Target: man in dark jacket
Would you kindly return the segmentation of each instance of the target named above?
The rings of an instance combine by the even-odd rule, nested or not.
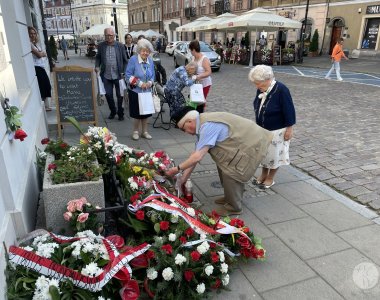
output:
[[[123,78],[122,73],[124,73],[125,67],[127,63],[127,59],[123,44],[115,41],[115,34],[114,29],[111,27],[104,30],[105,41],[99,44],[95,62],[95,73],[99,72],[103,82],[106,93],[107,102],[111,112],[108,118],[113,120],[117,112],[119,121],[124,120],[124,111],[122,106],[123,100],[122,96],[120,93],[119,80]],[[117,100],[117,111],[115,104],[113,94],[113,90],[114,86],[116,90]]]

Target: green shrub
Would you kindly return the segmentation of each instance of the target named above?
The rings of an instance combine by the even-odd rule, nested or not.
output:
[[[53,59],[56,60],[57,60],[58,52],[56,44],[56,42],[53,36],[50,36],[49,41],[50,52]]]
[[[317,52],[319,47],[318,48],[318,44],[319,36],[318,29],[315,29],[314,34],[313,34],[309,49],[310,52]]]

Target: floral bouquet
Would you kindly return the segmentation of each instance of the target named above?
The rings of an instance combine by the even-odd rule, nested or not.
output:
[[[100,209],[99,205],[94,207],[91,203],[90,204],[84,196],[79,199],[75,199],[68,202],[67,207],[67,211],[63,215],[64,219],[70,223],[70,227],[72,228],[74,232],[78,232],[86,230],[98,231],[102,232],[102,224],[98,222],[96,213],[91,212],[96,209]]]
[[[52,154],[55,158],[56,159],[58,159],[67,152],[70,147],[67,143],[60,139],[56,141],[52,140],[49,139],[49,138],[45,138],[41,140],[41,144],[46,146],[44,152]]]
[[[132,278],[132,270],[128,263],[133,261],[137,257],[141,255],[150,248],[146,243],[136,247],[130,247],[124,248],[124,240],[118,236],[105,237],[97,236],[90,231],[79,232],[75,237],[66,237],[53,234],[43,230],[39,230],[30,234],[31,238],[24,239],[21,247],[11,246],[9,250],[9,262],[6,274],[8,283],[7,295],[9,299],[99,299],[114,299],[133,300],[138,298],[140,294],[137,281]],[[29,245],[24,244],[29,241]]]

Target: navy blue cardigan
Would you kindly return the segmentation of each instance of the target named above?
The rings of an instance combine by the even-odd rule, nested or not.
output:
[[[276,83],[268,95],[259,114],[259,110],[261,99],[257,98],[261,92],[258,89],[253,104],[256,119],[256,123],[260,126],[270,131],[279,129],[291,126],[296,123],[296,116],[292,98],[290,94],[289,90],[285,85],[280,82],[276,82]]]

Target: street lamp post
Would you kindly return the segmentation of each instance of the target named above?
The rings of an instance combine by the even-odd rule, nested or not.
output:
[[[74,44],[75,54],[77,54],[77,43],[75,34],[74,29],[73,17],[72,12],[72,0],[70,0],[69,5],[70,3],[70,11],[71,19],[72,31],[74,38]]]
[[[306,6],[305,17],[305,18],[302,25],[301,30],[301,41],[299,51],[298,63],[303,63],[303,58],[304,44],[305,32],[307,24],[308,11],[309,7],[309,0],[307,0]]]
[[[112,0],[113,4],[113,11],[114,23],[116,38],[117,41],[119,41],[118,29],[117,22],[116,8],[116,4],[115,1],[117,0]]]
[[[50,71],[54,70],[53,69],[53,63],[50,48],[48,40],[47,28],[46,27],[45,16],[43,8],[43,1],[41,0],[39,0],[39,4],[41,13],[42,25],[43,33],[45,44],[46,52],[48,59]]]

